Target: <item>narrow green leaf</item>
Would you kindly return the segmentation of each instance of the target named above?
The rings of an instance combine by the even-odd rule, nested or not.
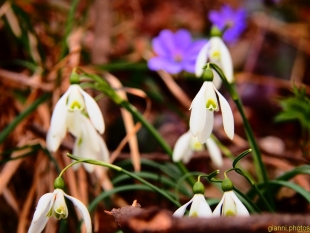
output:
[[[295,191],[301,195],[310,203],[310,193],[306,190],[300,186],[294,183],[286,181],[280,180],[271,180],[273,181],[269,181],[269,184],[279,185],[280,186],[284,186],[289,188]]]
[[[287,172],[276,178],[276,180],[288,181],[289,180],[295,176],[301,174],[310,174],[310,165],[303,165],[298,167],[297,167],[293,169],[292,170]]]
[[[100,202],[106,198],[110,197],[112,195],[120,192],[129,191],[140,190],[149,191],[153,191],[151,188],[145,185],[137,184],[133,184],[135,185],[124,185],[119,187],[115,187],[114,189],[106,191],[103,192],[99,195],[89,204],[88,208],[89,212],[93,212],[96,207],[99,203]]]

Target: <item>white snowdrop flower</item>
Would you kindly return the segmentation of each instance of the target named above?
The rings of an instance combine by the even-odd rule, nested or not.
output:
[[[56,151],[59,147],[62,140],[65,136],[67,131],[71,133],[76,137],[80,137],[82,129],[80,121],[81,115],[87,115],[91,122],[91,126],[95,128],[101,134],[103,133],[105,127],[103,117],[99,107],[94,99],[88,94],[77,84],[72,84],[64,94],[59,100],[55,106],[51,120],[51,125],[47,134],[47,148],[51,151]]]
[[[234,120],[233,116],[232,111],[227,101],[217,90],[214,85],[212,81],[205,81],[197,94],[191,104],[190,126],[190,130],[193,135],[198,138],[201,143],[205,143],[207,139],[210,135],[213,129],[214,121],[214,111],[219,111],[218,97],[219,101],[223,119],[223,123],[224,129],[228,137],[232,140],[234,135]]]
[[[224,192],[224,194],[221,200],[213,212],[213,216],[217,217],[222,216],[249,216],[249,212],[236,195],[233,190],[233,185],[232,181],[228,178],[226,177],[222,182],[222,189]]]
[[[200,143],[197,137],[194,137],[190,131],[189,131],[184,134],[180,136],[175,145],[174,148],[172,157],[174,162],[177,162],[181,160],[185,163],[189,162],[192,156],[195,151],[201,151],[205,149],[205,147],[207,147],[212,161],[215,165],[217,167],[221,167],[223,163],[222,155],[221,154],[220,150],[213,139],[212,138],[208,138],[205,142],[206,143]]]
[[[193,188],[194,195],[192,199],[188,202],[176,210],[173,215],[175,217],[183,217],[186,210],[186,209],[190,203],[191,205],[190,211],[189,213],[189,217],[204,217],[204,218],[208,217],[212,217],[212,213],[211,209],[206,200],[204,196],[204,187],[202,183],[198,181],[199,182],[196,182]]]
[[[209,62],[217,64],[223,71],[229,83],[232,83],[234,79],[233,78],[233,65],[231,56],[229,51],[227,47],[223,41],[220,36],[212,36],[208,42],[204,45],[198,54],[195,65],[195,73],[197,77],[201,77],[203,73],[203,68],[207,62]],[[215,73],[213,82],[217,90],[221,85],[222,81],[216,71]]]
[[[38,233],[42,232],[47,222],[52,215],[57,219],[63,219],[67,218],[68,214],[68,209],[64,197],[65,197],[72,201],[74,205],[78,208],[83,218],[86,228],[86,233],[91,233],[92,231],[91,219],[88,211],[84,204],[79,200],[71,196],[66,194],[63,190],[59,188],[55,184],[55,189],[53,193],[49,193],[45,194],[40,198],[35,212],[29,229],[27,233]],[[58,182],[61,179],[62,184],[63,182],[61,178],[58,178]],[[56,183],[56,178],[55,183]]]

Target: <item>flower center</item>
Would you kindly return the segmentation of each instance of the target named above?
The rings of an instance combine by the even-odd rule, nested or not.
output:
[[[175,54],[173,58],[175,60],[173,61],[180,62],[183,60],[183,56],[181,54],[177,53],[178,54]]]

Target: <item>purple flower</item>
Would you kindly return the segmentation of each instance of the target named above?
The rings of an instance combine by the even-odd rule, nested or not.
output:
[[[227,42],[228,43],[234,43],[239,37],[241,33],[245,30],[246,26],[246,14],[245,10],[241,8],[236,10],[232,9],[229,5],[224,5],[221,9],[220,11],[215,11],[213,10],[209,12],[209,18],[211,22],[221,30],[223,30],[226,25],[230,26],[229,27],[224,33],[223,38],[223,40]]]
[[[200,50],[207,42],[206,40],[201,40],[193,41],[189,30],[181,29],[174,33],[169,30],[162,30],[159,35],[159,36],[153,39],[152,42],[153,49],[158,56],[149,59],[148,64],[149,69],[156,71],[159,70],[164,70],[171,74],[176,74],[184,70],[194,74],[196,58]]]

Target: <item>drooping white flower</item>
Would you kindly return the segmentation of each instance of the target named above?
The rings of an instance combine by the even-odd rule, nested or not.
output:
[[[205,190],[203,184],[199,181],[200,177],[197,182],[194,184],[193,189],[194,195],[192,199],[188,202],[179,208],[174,212],[173,216],[178,217],[183,217],[184,214],[189,204],[191,204],[190,212],[189,213],[189,217],[212,217],[212,213],[211,209],[206,200],[204,196],[204,192]]]
[[[109,162],[109,152],[107,147],[103,139],[94,128],[91,123],[89,119],[85,116],[81,114],[79,117],[79,123],[81,127],[81,133],[78,135],[76,135],[76,139],[73,150],[73,154],[76,156],[98,160],[106,162]],[[92,172],[96,166],[88,163],[83,163],[83,165],[88,172]],[[74,165],[75,170],[79,167],[80,163]]]
[[[222,37],[216,36],[214,36],[210,38],[210,39],[202,48],[199,53],[196,59],[195,69],[195,73],[197,77],[201,77],[203,73],[203,68],[207,62],[211,62],[217,64],[223,71],[229,83],[233,83],[233,65],[231,56],[229,51],[227,47],[221,38]],[[217,89],[219,88],[222,82],[221,79],[217,73],[216,71],[215,73],[213,83]]]
[[[232,111],[227,101],[217,90],[214,85],[211,81],[205,81],[197,94],[192,102],[190,109],[191,109],[190,124],[190,130],[193,135],[198,138],[201,143],[205,143],[207,139],[210,135],[212,131],[213,127],[214,119],[214,111],[219,111],[219,106],[217,98],[218,97],[222,114],[223,119],[223,123],[224,129],[227,135],[231,139],[233,139],[234,133],[234,120],[233,116]]]
[[[201,151],[205,149],[205,144],[208,149],[212,161],[217,167],[221,167],[223,163],[223,161],[221,153],[218,147],[212,138],[208,138],[203,144],[199,142],[198,138],[193,136],[191,132],[189,131],[184,134],[180,136],[175,145],[174,148],[172,157],[174,162],[177,162],[181,160],[185,163],[186,163],[190,160],[192,156],[195,151]]]
[[[38,233],[42,232],[50,216],[54,216],[56,219],[67,218],[68,215],[68,211],[64,197],[65,197],[72,201],[75,206],[77,207],[81,214],[85,223],[87,233],[92,233],[91,219],[89,213],[87,209],[83,203],[77,199],[71,196],[64,193],[62,189],[55,189],[53,193],[49,193],[45,194],[40,198],[35,212],[29,229],[27,233]]]
[[[213,216],[217,217],[222,216],[249,216],[249,213],[245,206],[242,203],[238,198],[234,192],[235,191],[231,190],[225,192],[220,202],[217,206],[213,212]]]
[[[105,127],[103,117],[99,107],[94,99],[88,94],[77,84],[72,84],[64,94],[59,100],[55,106],[51,120],[51,125],[47,134],[47,148],[52,151],[56,151],[59,147],[62,140],[65,136],[67,131],[71,133],[76,137],[80,137],[82,129],[80,122],[81,115],[87,115],[89,118],[93,127],[101,134],[103,133]]]
[[[212,217],[212,213],[211,209],[206,200],[203,194],[195,194],[193,198],[188,202],[179,208],[174,212],[173,216],[178,217],[183,217],[184,214],[188,205],[192,203],[189,214],[189,217]]]

